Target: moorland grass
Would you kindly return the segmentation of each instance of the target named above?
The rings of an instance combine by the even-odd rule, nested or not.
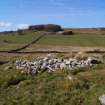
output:
[[[15,67],[11,64],[5,64],[7,65],[0,66],[0,105],[101,105],[98,99],[99,96],[105,93],[105,64],[98,65],[90,69],[85,68],[87,69],[82,70],[82,69],[75,73],[71,73],[64,70],[65,71],[58,71],[50,74],[46,72],[41,73],[35,76],[27,75],[28,74],[23,74],[19,71],[15,69]],[[105,36],[103,35],[93,35],[89,36],[88,34],[86,35],[81,35],[77,34],[79,35],[65,36],[46,36],[36,44],[59,45],[82,46],[105,46]],[[6,41],[13,44],[22,44],[29,43],[29,41],[34,40],[32,39],[38,36],[38,35],[35,36],[31,35],[15,36],[12,35],[8,36],[0,36],[0,43],[3,44],[3,40],[8,40]],[[11,66],[11,68],[7,69],[4,68],[8,66]],[[70,76],[73,78],[71,80],[67,77]],[[4,57],[1,59],[5,59],[5,55]],[[14,59],[16,58],[14,55]]]
[[[71,35],[47,35],[38,41],[37,44],[42,45],[62,45],[77,46],[105,46],[105,35],[103,34],[75,34]],[[3,44],[4,43],[8,45],[9,44],[25,44],[29,43],[36,38],[40,36],[40,34],[38,33],[28,33],[24,35],[0,35],[0,44]],[[5,42],[6,41],[8,42]]]
[[[3,43],[8,44],[25,44],[29,43],[35,39],[36,38],[40,36],[35,34],[37,33],[28,33],[24,35],[14,35],[16,34],[12,35],[0,35],[0,44],[5,44]]]
[[[105,72],[104,68],[102,71],[103,66],[100,70],[96,68],[93,68],[84,72],[79,72],[74,75],[69,72],[65,71],[67,70],[62,71],[58,71],[54,73],[50,73],[50,74],[46,72],[41,73],[35,76],[27,75],[28,74],[23,74],[14,68],[14,67],[10,69],[6,70],[3,69],[8,65],[3,65],[5,66],[0,66],[0,105],[100,105],[98,98],[101,95],[105,92]],[[67,77],[70,76],[73,78],[71,80]]]
[[[105,46],[105,35],[93,35],[85,34],[87,35],[79,34],[75,34],[73,35],[59,36],[60,35],[56,36],[58,35],[55,36],[51,35],[53,36],[49,35],[45,36],[45,37],[38,41],[38,44],[53,45],[60,45],[75,46]]]

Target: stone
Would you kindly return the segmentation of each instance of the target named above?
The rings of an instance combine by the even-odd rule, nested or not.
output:
[[[91,61],[92,64],[102,64],[102,61],[100,59],[96,58],[92,58]]]
[[[103,95],[99,97],[99,100],[102,105],[105,105],[105,94],[103,94]]]
[[[27,74],[31,74],[35,75],[37,73],[45,71],[49,72],[53,72],[59,70],[67,70],[72,71],[79,70],[81,68],[90,67],[96,64],[100,64],[102,62],[100,61],[102,60],[91,57],[88,57],[88,58],[84,60],[85,59],[81,60],[82,59],[78,60],[75,58],[57,58],[53,56],[50,54],[48,54],[48,55],[42,58],[39,58],[32,61],[26,60],[16,60],[15,64],[16,68],[17,69],[21,71],[23,71],[27,73]],[[4,69],[9,69],[8,67]]]
[[[69,80],[73,80],[72,76],[67,76]]]

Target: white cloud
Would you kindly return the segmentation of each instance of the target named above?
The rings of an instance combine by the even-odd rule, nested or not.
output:
[[[0,28],[6,28],[11,26],[11,23],[5,22],[0,22]]]
[[[18,24],[17,27],[17,29],[26,29],[30,26],[27,24]]]

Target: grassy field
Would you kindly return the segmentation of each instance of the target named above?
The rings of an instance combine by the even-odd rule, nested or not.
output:
[[[66,36],[49,36],[51,35],[47,36],[46,36],[38,42],[38,44],[42,44],[55,45],[63,45],[78,46],[105,46],[105,35],[87,35],[89,34],[85,35],[75,34],[76,35],[68,36],[70,35]]]
[[[0,105],[101,105],[98,99],[98,97],[104,93],[105,91],[105,70],[103,69],[105,66],[105,65],[100,65],[91,69],[88,70],[88,69],[84,72],[79,72],[75,74],[71,74],[70,72],[64,71],[58,71],[54,73],[50,74],[46,72],[36,75],[38,76],[34,76],[23,74],[21,73],[12,66],[12,68],[6,70],[5,67],[9,66],[7,65],[2,65],[4,66],[0,66]],[[69,79],[68,76],[72,76],[72,80]]]
[[[27,35],[0,35],[0,44],[5,44],[3,43],[8,44],[25,44],[30,42],[34,39],[38,37],[39,35],[34,34],[30,33],[30,35],[25,34]]]
[[[88,35],[90,34],[75,34],[73,35],[64,35],[66,36],[60,35],[47,35],[37,42],[37,44],[44,45],[44,44],[47,45],[62,45],[77,46],[105,46],[105,37],[104,33],[103,35],[95,34],[97,35],[92,34]],[[30,42],[39,36],[39,34],[35,33],[30,33],[26,35],[7,35],[9,36],[5,35],[0,35],[0,44],[25,44]]]
[[[35,76],[33,76],[21,73],[20,71],[16,70],[13,64],[0,65],[0,105],[101,105],[98,99],[100,95],[104,94],[105,92],[105,57],[103,57],[104,63],[100,65],[96,66],[92,68],[87,68],[83,70],[79,70],[78,72],[71,73],[66,71],[66,70],[62,71],[58,71],[54,73],[46,73],[48,72],[41,73]],[[37,42],[37,45],[41,46],[42,45],[49,45],[56,46],[54,45],[60,46],[64,45],[65,46],[87,46],[99,46],[104,47],[105,45],[105,35],[90,35],[86,34],[86,35],[75,34],[71,36],[62,36],[52,35],[54,36],[47,35]],[[1,35],[0,38],[0,50],[7,50],[11,49],[18,48],[30,42],[39,36],[40,35],[30,33],[30,34],[18,36],[19,35],[14,35],[5,36]],[[19,55],[17,54],[7,54],[3,53],[5,54],[0,54],[0,60],[8,60],[12,61],[16,59],[31,59],[38,55],[26,54]],[[73,78],[70,81],[69,76]]]

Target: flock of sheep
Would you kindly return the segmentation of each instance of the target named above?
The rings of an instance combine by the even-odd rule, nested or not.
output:
[[[59,70],[70,70],[68,71],[77,70],[81,68],[88,67],[94,66],[93,65],[102,63],[103,62],[99,59],[92,57],[87,57],[87,59],[83,60],[79,60],[72,58],[67,58],[65,59],[61,58],[57,58],[53,56],[50,54],[48,54],[48,55],[42,58],[39,58],[39,57],[32,61],[26,60],[16,60],[15,64],[16,68],[17,69],[28,74],[30,74],[34,75],[41,72],[45,71],[49,72],[53,72]]]

